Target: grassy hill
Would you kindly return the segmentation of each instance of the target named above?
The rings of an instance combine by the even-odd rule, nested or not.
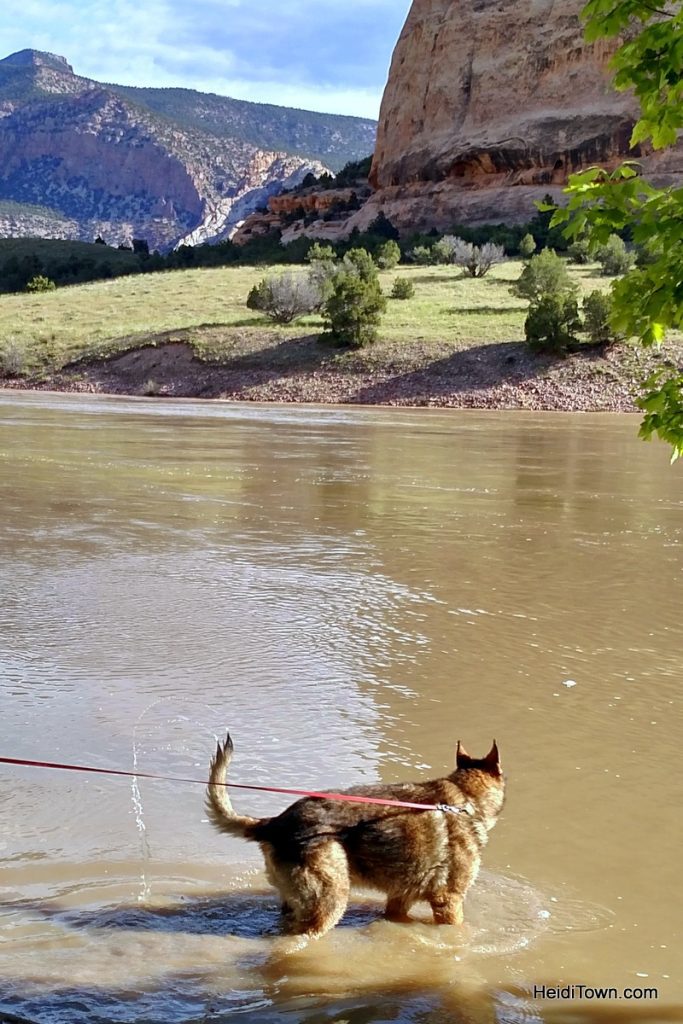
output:
[[[511,260],[494,268],[486,279],[465,279],[455,267],[403,267],[380,274],[385,294],[397,276],[414,282],[415,297],[407,301],[390,301],[377,344],[354,352],[337,349],[318,339],[324,323],[315,315],[283,329],[246,309],[246,296],[268,268],[239,266],[132,276],[34,295],[19,294],[0,297],[0,377],[5,371],[5,385],[136,394],[157,394],[287,401],[371,402],[389,404],[584,410],[633,409],[632,397],[645,376],[664,358],[682,359],[683,339],[674,337],[663,350],[644,353],[625,344],[609,350],[589,348],[563,359],[530,353],[523,341],[526,304],[510,294],[510,285],[520,274],[522,263]],[[584,293],[609,285],[594,267],[572,267],[570,271]]]
[[[28,365],[39,367],[43,361],[45,343],[50,341],[50,358],[60,365],[83,355],[104,355],[174,335],[182,336],[207,358],[222,358],[235,348],[248,349],[252,343],[260,347],[269,342],[321,331],[323,321],[316,315],[286,328],[276,326],[246,308],[248,291],[270,268],[239,266],[224,268],[175,271],[103,281],[61,289],[41,295],[21,294],[3,296],[0,302],[0,340],[10,337],[26,347]],[[526,305],[509,294],[508,284],[522,265],[511,262],[493,269],[490,277],[482,280],[461,280],[456,267],[404,267],[381,275],[383,289],[388,292],[397,274],[415,281],[416,295],[411,301],[391,302],[382,327],[382,340],[398,354],[412,346],[476,344],[521,337]],[[383,349],[372,349],[375,356]],[[272,268],[276,274],[284,268]]]
[[[140,264],[137,255],[131,251],[119,250],[106,245],[63,239],[28,238],[0,238],[0,292],[21,292],[30,280],[37,276],[44,276],[61,284],[74,284],[95,279],[108,279],[139,272]]]
[[[20,259],[35,256],[44,262],[49,277],[50,264],[63,261],[73,257],[80,259],[86,258],[99,260],[106,259],[118,268],[125,268],[129,271],[137,267],[137,257],[131,252],[97,244],[65,239],[21,238],[0,238],[0,268],[7,259],[14,257]],[[0,203],[0,215],[4,206],[19,206],[19,204]]]

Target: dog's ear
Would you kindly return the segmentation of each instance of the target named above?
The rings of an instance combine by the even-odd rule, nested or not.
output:
[[[492,748],[483,760],[483,763],[487,771],[495,775],[502,775],[499,752],[496,742],[494,738]]]
[[[465,749],[460,740],[458,739],[456,751],[456,768],[463,768],[470,767],[473,759],[470,756]]]

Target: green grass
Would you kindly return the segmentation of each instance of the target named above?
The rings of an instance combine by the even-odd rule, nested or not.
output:
[[[57,368],[82,356],[100,356],[145,344],[172,340],[190,342],[202,357],[211,360],[254,359],[262,364],[270,359],[285,363],[293,357],[282,340],[315,336],[323,329],[320,317],[309,317],[283,329],[247,309],[245,303],[250,288],[269,268],[239,267],[177,271],[127,277],[62,288],[43,294],[0,295],[0,350],[9,344],[24,351],[26,372]],[[459,349],[502,342],[523,341],[526,303],[510,294],[510,285],[520,275],[522,263],[510,261],[496,267],[484,279],[464,279],[455,267],[402,267],[380,274],[383,290],[388,294],[396,276],[413,280],[416,295],[410,300],[389,300],[378,343],[359,354],[348,354],[347,363],[406,365],[423,365]],[[569,268],[583,292],[608,287],[609,280],[596,276],[596,266]],[[0,261],[3,246],[17,246],[20,240],[0,242]],[[108,249],[109,256],[125,258],[131,255]],[[43,243],[75,246],[86,243]]]

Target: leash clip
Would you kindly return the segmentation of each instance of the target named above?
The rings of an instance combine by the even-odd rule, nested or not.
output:
[[[453,805],[445,804],[437,804],[436,809],[448,814],[470,814],[471,812],[468,804],[463,807],[457,807]]]

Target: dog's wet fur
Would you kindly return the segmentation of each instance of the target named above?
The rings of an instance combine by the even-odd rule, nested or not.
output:
[[[471,758],[458,742],[455,771],[446,777],[424,782],[387,785],[358,786],[342,791],[346,794],[460,808],[461,814],[442,810],[410,810],[388,806],[308,798],[298,800],[276,817],[258,819],[236,813],[232,806],[225,783],[234,748],[229,734],[224,745],[219,743],[211,767],[206,803],[211,821],[219,831],[260,843],[269,880],[278,889],[282,902],[283,928],[286,933],[312,937],[324,934],[338,923],[346,909],[351,885],[355,883],[387,894],[385,916],[392,921],[406,921],[412,904],[425,900],[431,907],[435,923],[455,925],[462,923],[464,897],[478,874],[482,851],[504,803],[505,784],[496,742],[484,759]]]

